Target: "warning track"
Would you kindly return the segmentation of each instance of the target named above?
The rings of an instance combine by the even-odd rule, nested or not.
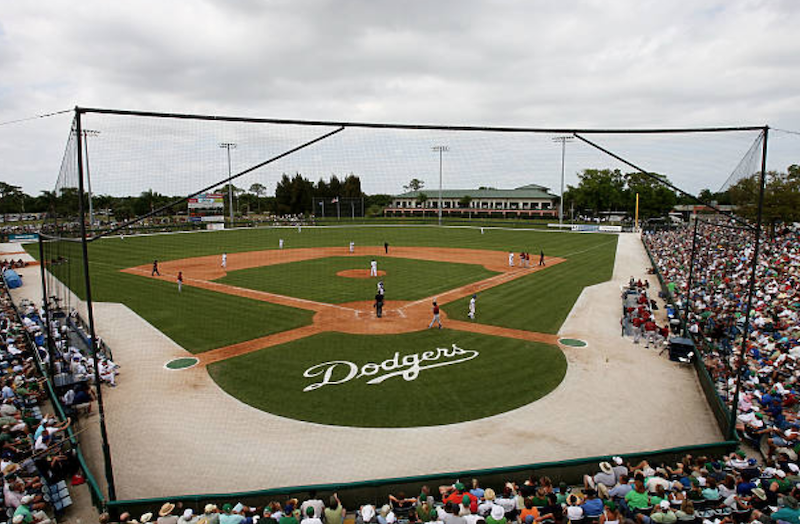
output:
[[[545,257],[547,266],[534,266],[529,268],[509,267],[507,263],[507,252],[451,248],[393,247],[387,255],[382,247],[362,247],[351,253],[345,248],[330,247],[259,251],[228,254],[226,268],[221,268],[219,255],[190,258],[159,263],[161,276],[150,277],[151,264],[122,269],[123,272],[175,283],[178,271],[182,271],[185,285],[315,312],[312,324],[298,328],[207,351],[197,355],[202,366],[328,331],[367,335],[407,333],[426,329],[431,317],[431,302],[435,298],[440,306],[517,279],[566,260],[558,257]],[[223,277],[230,271],[336,256],[362,256],[366,255],[444,262],[467,262],[480,265],[498,274],[488,278],[411,302],[405,301],[386,301],[382,318],[376,318],[372,301],[332,304],[223,284],[212,281]],[[449,320],[442,310],[441,317],[449,329],[548,343],[557,344],[557,335],[507,328],[472,322]]]

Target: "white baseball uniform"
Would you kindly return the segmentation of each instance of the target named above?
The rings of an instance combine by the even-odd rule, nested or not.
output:
[[[370,263],[370,276],[373,277],[378,277],[377,261],[373,260]]]
[[[222,268],[226,268],[227,264],[227,253],[223,253],[222,256],[221,264]]]
[[[509,252],[508,259],[508,263],[510,267],[513,267],[514,265],[514,254],[513,252]]]
[[[283,249],[284,245],[284,239],[279,239],[279,249]]]
[[[474,319],[475,315],[476,302],[476,298],[472,297],[470,300],[469,305],[469,309],[468,316],[470,319]]]
[[[354,253],[355,242],[351,241],[349,245],[349,251],[350,253]]]

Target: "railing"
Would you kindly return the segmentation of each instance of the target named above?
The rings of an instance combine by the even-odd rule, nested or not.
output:
[[[105,498],[101,490],[89,468],[84,457],[78,440],[71,425],[66,431],[68,438],[76,453],[77,458],[90,492],[93,505],[99,509],[105,508]],[[29,347],[33,348],[34,358],[39,374],[43,377],[49,399],[59,420],[62,422],[67,419],[64,409],[45,368],[44,364],[41,360],[38,351],[38,346],[33,338],[27,330],[24,330]],[[10,299],[16,315],[18,322],[22,323],[22,316],[10,292],[5,283],[5,280],[0,278],[3,282],[3,288]],[[44,330],[48,329],[48,326],[43,326]]]

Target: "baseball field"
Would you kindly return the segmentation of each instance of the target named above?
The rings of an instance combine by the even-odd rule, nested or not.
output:
[[[118,496],[136,498],[167,494],[236,491],[312,483],[330,483],[522,464],[714,441],[719,435],[692,370],[675,367],[663,357],[619,337],[619,288],[631,275],[646,279],[647,260],[637,236],[540,231],[421,226],[355,227],[255,229],[103,238],[89,245],[88,255],[97,332],[111,348],[122,371],[118,387],[103,394]],[[50,285],[70,287],[78,297],[83,297],[80,243],[60,242],[46,247]],[[83,443],[96,471],[102,471],[99,435],[87,430]],[[374,304],[379,280],[385,288],[383,315],[378,319]],[[455,445],[481,452],[453,457],[446,452]],[[440,307],[441,328],[431,327],[434,300]],[[27,275],[25,292],[36,296],[36,278]],[[531,252],[530,266],[520,266],[519,252]],[[620,431],[633,419],[640,422],[636,431]],[[658,401],[642,405],[642,390]],[[658,422],[666,416],[672,421],[667,432]],[[469,318],[469,301],[475,296],[475,316]],[[370,277],[371,261],[376,260],[378,277]],[[73,296],[71,305],[85,313],[85,307]]]
[[[315,228],[306,227],[105,238],[90,245],[89,254],[93,299],[98,302],[121,302],[194,356],[223,390],[251,406],[283,416],[326,424],[371,427],[404,427],[449,424],[500,413],[537,400],[559,385],[567,369],[555,335],[584,287],[609,279],[616,247],[616,236],[568,234],[536,231],[383,227]],[[441,347],[476,352],[476,356],[462,362],[457,355],[425,354]],[[444,329],[428,330],[434,300],[440,307]],[[383,316],[378,319],[374,305],[379,280],[385,288]],[[84,294],[79,275],[62,275],[79,295]],[[400,372],[418,353],[422,361],[412,375]],[[496,376],[481,378],[488,361],[500,366]],[[395,371],[393,376],[378,383],[369,383],[372,375]],[[468,302],[475,295],[476,318],[468,318]],[[172,369],[194,364],[193,359],[170,363]],[[368,276],[373,259],[380,276]],[[531,253],[529,261],[522,262],[521,252]],[[423,404],[429,407],[423,414],[415,407]],[[77,263],[61,270],[74,273]],[[177,275],[181,273],[182,289],[178,292]],[[153,261],[158,261],[158,274],[153,273]],[[345,414],[335,407],[348,404]],[[315,383],[323,384],[315,389],[304,389]],[[270,381],[257,380],[268,374]]]

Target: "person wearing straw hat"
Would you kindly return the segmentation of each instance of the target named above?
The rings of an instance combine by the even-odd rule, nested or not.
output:
[[[219,514],[217,506],[213,504],[206,504],[204,508],[204,512],[201,517],[206,520],[206,524],[219,524]]]
[[[158,524],[178,524],[178,517],[172,514],[173,510],[175,509],[175,505],[168,502],[163,504],[159,511],[159,517],[156,522]]]
[[[607,489],[613,487],[617,481],[617,477],[612,467],[609,462],[604,461],[599,463],[600,472],[596,473],[594,476],[584,475],[584,489],[596,489],[601,490],[600,485]]]
[[[573,493],[567,497],[567,502],[566,515],[569,522],[573,522],[582,521],[584,518],[584,511],[580,504],[581,504],[581,500],[579,496]]]

